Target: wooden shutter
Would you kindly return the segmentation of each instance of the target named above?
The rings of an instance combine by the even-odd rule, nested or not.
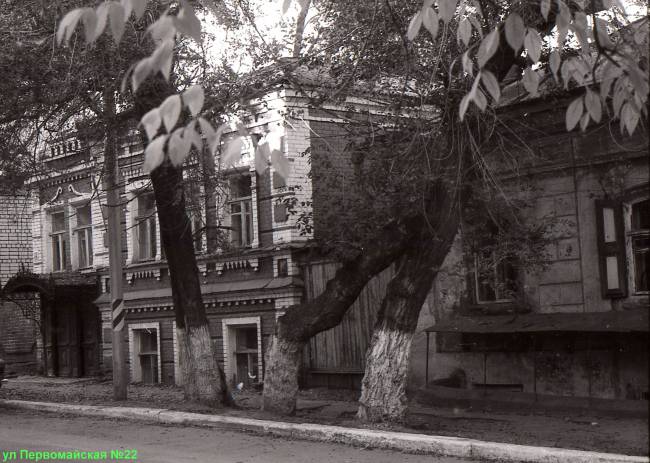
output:
[[[622,206],[620,202],[608,200],[596,200],[596,214],[597,236],[599,256],[600,278],[603,298],[623,298],[627,296],[627,270],[625,252],[625,241]]]

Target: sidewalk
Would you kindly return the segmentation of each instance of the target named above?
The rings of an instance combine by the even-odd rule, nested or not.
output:
[[[110,382],[97,380],[76,382],[27,378],[17,378],[4,383],[0,391],[0,399],[10,400],[5,405],[114,417],[206,426],[230,426],[249,431],[314,440],[326,440],[380,448],[396,448],[403,451],[473,457],[481,460],[498,459],[503,461],[556,462],[593,461],[648,461],[648,459],[627,458],[623,455],[648,455],[648,429],[646,420],[639,419],[586,416],[550,416],[535,414],[522,415],[439,408],[433,409],[413,405],[407,426],[380,425],[366,426],[355,420],[356,405],[352,393],[343,391],[301,391],[296,417],[279,418],[259,410],[260,394],[251,392],[238,395],[237,401],[241,408],[215,410],[184,402],[180,388],[165,386],[129,386],[129,400],[125,402],[111,401],[112,387]],[[28,404],[12,400],[50,402],[73,404],[66,406],[55,404]],[[587,454],[566,449],[592,451]]]

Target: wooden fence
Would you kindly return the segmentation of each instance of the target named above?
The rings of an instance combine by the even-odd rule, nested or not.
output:
[[[377,312],[385,294],[387,285],[394,272],[390,267],[370,281],[338,326],[319,334],[312,338],[305,349],[303,361],[304,369],[303,380],[306,386],[316,387],[321,386],[336,388],[359,388],[365,365],[365,354],[370,342]],[[323,292],[327,283],[334,275],[339,264],[328,262],[316,262],[305,266],[304,271],[307,300],[311,300]]]

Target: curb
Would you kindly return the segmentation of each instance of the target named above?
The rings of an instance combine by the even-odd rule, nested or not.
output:
[[[0,406],[46,412],[68,413],[83,416],[126,419],[140,421],[206,427],[223,428],[260,434],[324,442],[339,443],[373,448],[397,450],[408,453],[455,457],[489,461],[530,463],[650,463],[650,459],[646,457],[564,449],[489,442],[472,439],[397,432],[390,432],[305,423],[293,423],[173,411],[165,409],[79,405],[13,400],[0,400]]]

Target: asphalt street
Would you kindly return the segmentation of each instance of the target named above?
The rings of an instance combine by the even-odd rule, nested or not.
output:
[[[250,463],[254,462],[319,463],[357,462],[362,463],[420,463],[462,463],[470,460],[406,454],[392,451],[364,449],[342,445],[283,439],[222,430],[191,427],[167,426],[83,417],[61,416],[0,408],[0,461],[30,461],[26,459],[11,459],[11,450],[20,456],[20,449],[35,451],[49,450],[66,451],[106,451],[109,456],[111,450],[137,450],[137,462],[217,462]],[[120,461],[108,458],[102,461]],[[3,459],[3,455],[8,455],[9,459]]]

